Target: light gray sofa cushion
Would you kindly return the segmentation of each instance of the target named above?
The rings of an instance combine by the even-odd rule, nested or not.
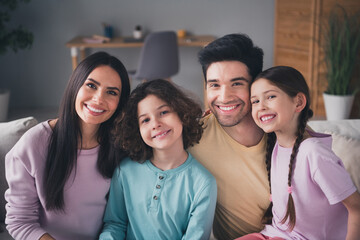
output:
[[[5,156],[11,149],[24,133],[29,129],[34,126],[38,123],[36,119],[32,117],[24,118],[8,122],[1,122],[0,125],[0,222],[3,222],[5,218],[5,204],[6,202],[4,198],[4,193],[8,186],[5,177],[5,161],[4,163]]]
[[[331,134],[333,138],[332,149],[337,156],[342,160],[347,171],[349,172],[352,179],[358,190],[360,191],[360,119],[344,119],[346,120],[328,121],[324,121],[320,120],[316,121],[311,121],[308,123],[311,128],[316,131],[328,134]]]

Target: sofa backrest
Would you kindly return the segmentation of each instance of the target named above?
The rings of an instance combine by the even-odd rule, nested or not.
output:
[[[350,174],[353,181],[359,192],[360,190],[360,119],[345,119],[347,120],[327,121],[322,120],[314,121],[310,121],[308,124],[314,131],[329,134],[331,134],[333,138],[332,149],[337,156],[342,160],[344,165],[346,169]]]
[[[4,193],[8,187],[7,182],[5,176],[5,156],[11,149],[24,133],[29,129],[34,126],[38,123],[36,119],[32,117],[24,118],[8,122],[0,122],[0,222],[4,222],[6,212],[5,207],[6,202],[4,198]]]

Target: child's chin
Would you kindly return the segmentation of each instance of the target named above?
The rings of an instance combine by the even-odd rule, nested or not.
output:
[[[262,128],[265,133],[269,133],[273,132],[273,129],[263,128]]]

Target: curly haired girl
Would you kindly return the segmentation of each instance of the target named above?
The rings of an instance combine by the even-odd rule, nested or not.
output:
[[[129,153],[130,158],[124,160],[113,176],[108,203],[104,218],[105,225],[99,239],[208,239],[210,235],[217,195],[217,190],[215,178],[185,150],[200,140],[203,130],[199,120],[202,112],[200,106],[188,97],[173,84],[165,80],[155,80],[139,85],[132,93],[121,120],[115,133],[115,142]]]

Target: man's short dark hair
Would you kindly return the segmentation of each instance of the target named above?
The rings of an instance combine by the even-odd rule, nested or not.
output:
[[[199,52],[198,57],[199,61],[202,66],[203,73],[206,81],[206,73],[208,68],[211,64],[215,62],[228,61],[237,61],[241,62],[247,66],[249,73],[253,80],[262,70],[263,66],[263,50],[253,44],[252,40],[245,34],[229,34],[217,39],[210,43]]]

